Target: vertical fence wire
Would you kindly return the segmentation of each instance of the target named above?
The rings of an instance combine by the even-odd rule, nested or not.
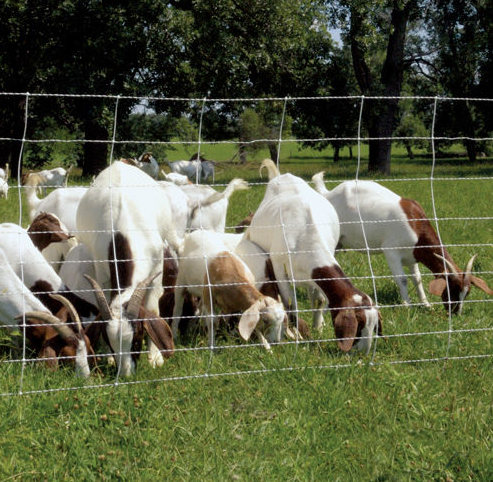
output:
[[[367,106],[367,97],[359,95],[360,103],[357,138],[358,156],[355,176],[356,190],[356,202],[359,220],[362,229],[370,275],[361,278],[371,278],[376,307],[378,308],[379,304],[376,286],[377,277],[374,272],[371,259],[371,251],[365,230],[365,223],[360,210],[360,201],[358,186],[360,182],[362,155],[361,146],[365,139],[362,133],[362,119],[364,110]],[[430,220],[434,220],[441,250],[444,257],[446,248],[442,241],[439,222],[444,218],[438,218],[437,212],[438,204],[435,198],[436,164],[436,143],[438,139],[435,132],[439,97],[433,97],[433,114],[429,140],[431,147],[432,161],[431,172],[429,178],[433,216]],[[449,301],[446,305],[448,312],[448,328],[441,331],[421,333],[402,333],[392,334],[391,337],[415,336],[420,334],[441,336],[447,334],[448,338],[444,359],[449,359],[451,346],[452,335],[460,331],[475,331],[473,330],[454,330],[452,319],[452,305],[450,301],[450,289],[448,279],[447,265],[444,261],[443,268]],[[27,138],[29,111],[29,102],[32,97],[28,92],[25,96],[24,123],[24,131],[22,139],[14,139],[21,143],[18,167],[18,179],[20,179],[22,159],[25,145],[31,141]],[[18,394],[22,394],[27,392],[25,385],[25,366],[29,361],[27,356],[26,321],[24,317],[22,326],[23,336],[23,349]],[[298,334],[299,314],[303,311],[298,304],[298,300],[296,295],[297,285],[305,280],[293,279],[290,287],[295,293],[292,301],[297,330],[296,347],[293,363],[295,366],[299,343]],[[113,162],[117,139],[118,115],[120,96],[116,96],[115,101],[113,128],[110,153],[110,166]],[[289,268],[292,275],[294,272],[292,255],[296,253],[289,248],[287,237],[287,231],[289,231],[289,220],[282,218],[284,213],[280,212],[280,223],[286,243]],[[175,379],[188,379],[203,376],[215,376],[228,375],[228,373],[211,373],[214,351],[212,345],[209,350],[209,362],[205,375],[186,375],[182,377],[159,378],[156,380]],[[281,119],[277,149],[277,165],[279,169],[282,143],[286,142],[282,135],[287,107],[288,97],[285,97]],[[211,319],[214,320],[213,304],[212,285],[208,269],[208,257],[203,243],[204,259],[209,297],[211,305]],[[207,99],[203,98],[199,124],[198,147],[198,163],[200,158],[201,146],[205,142],[202,138],[203,118]],[[136,382],[122,380],[121,363],[117,367],[115,382],[103,386],[116,386]],[[111,221],[111,234],[113,242],[113,256],[116,264],[117,257],[115,238],[116,233],[113,221],[112,203],[110,201]],[[120,304],[119,356],[121,361],[124,354],[121,327],[123,316],[123,309]],[[22,224],[22,201],[20,180],[18,184],[19,208],[19,224]],[[376,355],[378,334],[374,339],[373,351],[369,363],[374,365]],[[23,251],[19,242],[21,279],[24,285],[24,275],[22,255]],[[122,290],[117,269],[115,269],[118,294]],[[244,373],[268,372],[268,368],[264,370],[248,370]],[[407,363],[411,360],[394,360],[390,363]],[[424,359],[415,361],[436,361],[439,359]],[[113,186],[110,176],[110,199]],[[23,290],[23,302],[25,303],[24,293],[28,291],[26,286]],[[300,367],[290,366],[283,369],[296,369]],[[197,171],[196,181],[198,185],[199,176]],[[239,348],[237,345],[225,348]],[[214,322],[209,329],[214,330]],[[236,374],[233,370],[229,375]],[[289,278],[286,282],[291,283]],[[460,359],[465,357],[454,357]],[[45,390],[52,391],[57,389]]]
[[[22,352],[21,373],[19,383],[19,394],[23,393],[24,378],[26,362],[26,332],[27,326],[25,314],[26,313],[25,302],[25,298],[26,294],[29,290],[25,284],[24,274],[23,244],[22,239],[24,237],[20,236],[19,244],[20,276],[22,283],[22,303],[23,307],[22,328]],[[19,152],[17,173],[18,185],[19,211],[19,226],[22,226],[22,190],[20,185],[23,153],[26,140],[29,111],[29,93],[26,93],[25,98],[24,121],[23,135]]]
[[[433,111],[431,132],[432,163],[430,175],[430,187],[432,207],[433,215],[437,233],[443,258],[445,258],[445,249],[440,232],[440,229],[435,199],[434,181],[434,177],[436,162],[435,139],[435,131],[438,97],[435,97],[433,105]],[[447,266],[445,260],[443,260],[443,271],[446,282],[447,297],[449,301],[447,305],[448,317],[448,337],[445,358],[448,358],[450,349],[452,330],[452,307],[450,294],[449,279],[447,275]]]
[[[279,169],[280,162],[280,158],[282,139],[282,135],[284,124],[284,122],[288,97],[286,96],[284,100],[283,108],[280,125],[279,132],[278,144],[277,149],[277,157],[276,164],[278,171]]]
[[[115,276],[117,287],[116,295],[119,299],[121,295],[121,285],[117,261],[117,255],[115,237],[115,230],[113,210],[113,197],[112,172],[110,168],[109,173],[109,186],[108,186],[110,198],[109,207],[110,212],[111,234],[113,249],[113,255],[115,266]],[[115,377],[114,386],[118,387],[122,367],[123,355],[123,339],[122,341],[123,333],[122,327],[123,325],[123,307],[121,302],[119,305],[119,317],[118,321],[119,325],[119,352],[117,362],[117,372]],[[118,111],[120,96],[117,96],[115,102],[113,128],[110,155],[110,167],[113,162],[114,144],[115,146],[117,126]],[[114,316],[111,310],[111,306],[109,303],[111,316]],[[105,323],[109,323],[108,319]],[[109,259],[108,262],[112,262]]]

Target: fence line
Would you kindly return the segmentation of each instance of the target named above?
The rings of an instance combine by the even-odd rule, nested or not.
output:
[[[493,141],[493,137],[435,136],[437,108],[441,102],[492,102],[493,99],[428,96],[346,96],[249,98],[173,98],[79,94],[10,93],[0,92],[0,97],[17,96],[25,97],[23,137],[1,137],[0,141],[21,142],[17,175],[20,181],[23,157],[26,144],[55,143],[78,144],[97,143],[110,145],[110,165],[114,162],[115,146],[128,144],[143,145],[197,145],[199,156],[204,145],[237,144],[238,140],[203,140],[206,106],[216,103],[237,103],[282,102],[282,113],[275,138],[264,138],[240,142],[246,146],[269,142],[277,144],[277,167],[281,169],[281,146],[288,143],[355,142],[357,146],[357,163],[354,178],[356,182],[356,205],[358,220],[339,224],[361,224],[365,247],[336,250],[339,252],[364,252],[367,263],[361,263],[360,272],[350,275],[351,280],[368,281],[376,307],[387,312],[401,308],[402,304],[389,301],[377,287],[377,280],[395,280],[396,276],[380,274],[371,255],[383,249],[370,247],[366,230],[371,224],[386,223],[402,223],[401,219],[364,221],[361,210],[358,186],[361,181],[362,144],[376,140],[403,141],[428,141],[431,147],[430,177],[378,178],[376,182],[428,182],[431,199],[432,213],[429,219],[435,226],[440,243],[431,247],[442,249],[442,256],[448,248],[493,248],[493,242],[443,243],[440,230],[446,222],[459,223],[465,221],[482,222],[485,230],[492,229],[488,224],[493,216],[438,216],[440,203],[435,196],[436,182],[479,181],[491,181],[493,176],[445,177],[434,176],[437,165],[436,143],[441,141],[458,142],[465,141],[486,142]],[[341,363],[306,365],[299,366],[300,351],[302,347],[333,343],[340,339],[332,337],[288,340],[270,344],[276,349],[294,346],[294,352],[290,366],[229,370],[218,372],[213,371],[213,362],[218,352],[259,350],[263,343],[233,344],[215,344],[211,347],[201,346],[177,347],[175,357],[185,353],[209,353],[204,372],[139,380],[122,380],[120,365],[111,383],[87,383],[81,386],[59,387],[32,390],[26,387],[26,371],[31,363],[42,360],[28,356],[26,341],[27,322],[24,318],[21,324],[5,323],[8,328],[20,327],[22,332],[22,357],[18,359],[0,359],[0,366],[14,366],[20,363],[19,385],[17,390],[0,391],[0,395],[51,393],[64,390],[91,389],[150,383],[178,381],[234,376],[254,375],[312,369],[335,369],[351,367],[362,360],[346,363],[346,359],[341,357]],[[71,139],[27,139],[31,99],[45,97],[93,98],[115,100],[111,140]],[[119,124],[119,107],[122,100],[161,102],[189,102],[200,112],[199,120],[198,139],[193,141],[123,140],[117,138],[117,128]],[[359,103],[357,134],[352,137],[283,138],[283,129],[289,105],[298,101],[326,102],[332,100]],[[363,135],[363,114],[369,100],[423,100],[431,103],[433,112],[429,136],[372,137]],[[384,342],[377,333],[373,340],[372,350],[364,362],[372,366],[455,361],[492,358],[493,353],[470,353],[460,356],[452,355],[453,337],[460,335],[490,335],[493,331],[492,326],[457,327],[451,309],[447,309],[447,329],[437,329],[399,332],[398,326],[392,326],[398,332],[385,334],[385,339],[415,339],[419,337],[447,337],[443,347],[443,355],[428,357],[422,352],[410,359],[391,359],[382,347]],[[310,278],[294,277],[286,283],[292,283],[297,294],[286,309],[287,316],[294,315],[298,332],[300,328],[300,316],[315,312],[298,303],[298,286],[314,280]],[[115,236],[117,232],[112,214],[110,231],[83,231],[87,233],[110,233],[113,241],[113,259],[95,260],[91,263],[109,263],[117,258]],[[298,249],[292,253],[286,241],[287,251],[270,252],[270,255],[287,255],[290,272],[293,272],[292,255],[315,253],[306,249]],[[206,276],[204,284],[188,286],[209,288],[210,305],[214,306],[211,288],[226,285],[211,283],[206,256],[204,256]],[[19,242],[19,256],[21,260],[20,277],[24,285],[22,297],[25,303],[24,265],[32,262],[23,259],[23,246]],[[297,225],[281,213],[280,227],[286,239],[289,228]],[[466,306],[489,305],[493,300],[484,298],[463,300]],[[116,268],[116,287],[103,290],[107,292],[120,293],[125,289]],[[22,187],[18,181],[19,226],[23,216]],[[121,329],[119,357],[125,354],[151,354],[149,349],[140,352],[123,350]],[[384,250],[412,250],[415,246],[390,246]],[[488,267],[481,266],[475,273],[492,275],[493,271]],[[164,259],[136,257],[132,261],[155,261],[160,264]],[[241,316],[242,312],[223,316],[213,311],[212,318]],[[267,182],[249,182],[252,187],[266,186]],[[101,352],[97,356],[104,359],[111,356],[110,352]],[[74,293],[89,293],[94,290],[74,289]],[[439,308],[443,301],[431,301],[430,305]],[[424,303],[410,303],[409,307],[420,308]],[[0,293],[0,304],[3,298],[16,293]],[[442,273],[425,272],[422,276],[429,277]],[[342,182],[346,179],[324,181],[331,184]],[[120,304],[120,324],[125,310]],[[324,312],[329,313],[337,308],[326,307]],[[64,293],[55,289],[43,293]],[[109,184],[111,197],[115,186]],[[447,282],[446,287],[450,300],[450,288]],[[106,320],[96,320],[95,323],[104,324]],[[125,188],[149,186],[129,185]],[[451,308],[451,302],[445,302],[445,306]],[[419,221],[424,219],[417,218],[406,221]],[[227,186],[225,182],[214,186]],[[195,317],[187,314],[184,319]],[[114,209],[111,201],[108,209]],[[444,261],[444,272],[448,268]],[[61,356],[57,360],[70,358]],[[242,283],[228,283],[232,286]],[[198,164],[196,179],[198,184]],[[333,359],[338,355],[330,354]],[[124,262],[129,259],[117,259]]]

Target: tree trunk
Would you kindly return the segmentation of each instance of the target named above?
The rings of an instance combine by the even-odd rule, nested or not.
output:
[[[356,8],[351,8],[351,23],[350,28],[351,50],[355,75],[363,95],[399,96],[401,92],[402,81],[404,68],[404,49],[407,24],[410,12],[417,2],[409,1],[400,7],[401,3],[396,1],[393,5],[391,16],[390,31],[385,59],[378,82],[373,79],[365,58],[366,50],[363,37],[364,25],[364,13]],[[398,100],[389,99],[387,100],[372,100],[371,109],[366,105],[365,117],[370,137],[376,139],[369,141],[369,156],[368,171],[378,171],[389,174],[390,170],[391,138],[393,133]]]
[[[241,164],[243,165],[247,163],[247,155],[246,148],[245,144],[241,143],[239,146],[239,164]]]
[[[96,175],[107,166],[108,148],[108,142],[84,142],[83,155],[82,176],[89,176]],[[89,118],[84,121],[84,127],[85,139],[88,140],[108,141],[108,131],[106,127],[101,125],[99,119]]]
[[[352,160],[353,158],[353,149],[352,145],[349,145],[348,150],[349,148],[349,159]]]
[[[26,104],[25,99],[23,96],[20,100],[14,98],[12,104],[12,113],[13,111],[12,125],[8,136],[14,139],[22,139],[24,134],[25,120],[25,110]],[[18,177],[19,159],[21,154],[22,142],[21,140],[15,140],[11,141],[5,141],[7,162],[9,163],[10,176],[16,180]]]
[[[405,147],[408,155],[409,159],[414,159],[414,155],[412,149],[411,143],[409,141],[405,141],[404,144]]]
[[[470,108],[468,101],[457,101],[458,103],[456,109],[457,115],[456,113],[463,135],[468,138],[465,141],[465,145],[470,163],[475,163],[477,158],[476,140],[474,142],[475,135],[474,120]]]
[[[269,150],[271,159],[273,162],[277,164],[278,160],[278,156],[277,145],[276,143],[270,143],[269,141],[268,146]]]
[[[339,162],[340,156],[340,146],[339,142],[335,141],[333,143],[334,153],[333,158],[333,162],[335,163]]]

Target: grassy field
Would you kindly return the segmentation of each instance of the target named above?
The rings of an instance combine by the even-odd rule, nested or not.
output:
[[[14,363],[8,336],[4,336],[0,393],[17,393],[21,386],[26,395],[0,396],[0,452],[0,480],[136,480],[353,481],[493,481],[493,356],[492,307],[485,294],[473,288],[461,316],[450,319],[436,297],[429,296],[433,309],[401,307],[398,292],[383,257],[371,257],[375,280],[375,292],[366,255],[345,252],[338,254],[339,263],[360,289],[379,299],[386,338],[380,339],[369,357],[342,355],[336,348],[329,318],[320,339],[303,344],[283,343],[271,354],[223,334],[218,339],[221,348],[210,354],[204,336],[195,333],[162,368],[152,370],[143,356],[135,377],[115,383],[114,369],[102,364],[102,375],[93,374],[88,381],[75,380],[69,368],[50,373],[39,363]],[[493,164],[491,160],[472,166],[460,158],[438,159],[431,182],[431,159],[422,155],[411,161],[397,149],[393,156],[392,175],[381,183],[403,196],[417,199],[432,218],[432,190],[441,234],[453,258],[462,268],[473,253],[479,253],[474,268],[493,287],[493,226],[491,214]],[[358,160],[344,157],[335,166],[329,154],[286,144],[281,152],[281,172],[292,172],[308,180],[314,173],[325,169],[328,189],[341,179],[354,179]],[[253,184],[250,190],[233,194],[226,224],[233,226],[258,205],[265,189],[258,174],[258,160],[267,156],[266,151],[244,166],[222,162],[217,168],[216,183],[223,184],[238,176]],[[0,221],[19,222],[18,195],[14,188],[0,205]],[[232,158],[234,146],[206,145],[202,149],[204,156],[222,161]],[[299,292],[300,310],[308,310],[306,294]],[[176,149],[168,159],[188,158],[188,154]],[[75,174],[70,183],[87,183]],[[425,287],[431,278],[423,267]],[[359,178],[368,178],[363,164]],[[410,283],[412,301],[419,301]]]

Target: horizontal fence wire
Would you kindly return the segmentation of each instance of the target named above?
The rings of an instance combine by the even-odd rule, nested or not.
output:
[[[431,146],[430,176],[372,177],[375,182],[428,183],[432,207],[427,218],[362,219],[360,199],[356,198],[358,221],[339,221],[339,226],[360,225],[363,233],[365,247],[335,248],[334,253],[344,270],[351,273],[340,277],[316,277],[317,281],[351,280],[355,285],[364,286],[389,327],[382,337],[374,335],[371,353],[350,359],[338,354],[336,349],[329,350],[327,364],[305,362],[306,350],[313,346],[321,347],[336,346],[336,342],[345,340],[332,335],[331,318],[340,308],[325,303],[322,308],[326,326],[321,337],[316,332],[309,338],[297,334],[295,338],[269,342],[272,351],[294,350],[285,365],[272,367],[261,356],[265,343],[256,340],[240,343],[236,329],[224,342],[208,346],[206,334],[196,333],[195,345],[176,344],[173,357],[207,355],[199,364],[205,373],[193,373],[160,375],[160,368],[156,368],[156,375],[140,379],[138,366],[136,379],[125,379],[118,363],[111,382],[94,383],[95,376],[71,386],[50,386],[33,390],[30,372],[49,359],[55,362],[70,361],[72,357],[57,355],[40,359],[29,348],[27,333],[30,327],[22,317],[15,320],[0,312],[4,326],[12,331],[22,333],[21,355],[2,356],[0,366],[21,366],[17,388],[0,388],[0,395],[50,393],[64,390],[91,389],[148,383],[181,382],[197,379],[252,375],[303,370],[348,368],[363,363],[376,366],[492,358],[493,352],[477,353],[455,354],[454,337],[492,334],[493,327],[475,323],[467,327],[451,314],[452,301],[428,300],[428,309],[422,301],[404,304],[393,295],[389,298],[382,289],[383,282],[392,287],[395,280],[407,280],[407,274],[391,274],[376,263],[373,254],[384,252],[412,251],[418,248],[412,244],[378,247],[370,246],[367,230],[374,226],[395,224],[394,229],[402,229],[403,222],[431,221],[441,242],[431,245],[420,245],[419,249],[454,250],[482,251],[481,258],[491,259],[492,242],[471,239],[467,242],[458,242],[448,238],[443,243],[440,232],[446,225],[462,227],[463,223],[478,223],[487,234],[492,232],[490,211],[467,216],[467,210],[459,216],[441,215],[441,200],[436,200],[435,183],[446,182],[455,187],[457,181],[491,181],[493,176],[465,173],[459,177],[436,175],[436,142],[491,142],[493,138],[486,135],[475,137],[461,135],[441,136],[435,135],[437,105],[450,102],[492,102],[493,99],[428,96],[346,96],[250,98],[175,98],[78,94],[13,93],[0,92],[0,97],[20,97],[25,99],[23,137],[0,137],[0,141],[22,143],[19,160],[18,182],[9,184],[18,190],[19,226],[27,208],[24,196],[29,187],[20,183],[25,151],[28,146],[43,143],[85,144],[90,143],[110,145],[110,165],[117,161],[114,149],[127,144],[153,146],[195,145],[200,156],[204,147],[217,145],[238,144],[236,139],[203,139],[202,129],[207,120],[204,110],[226,103],[241,103],[248,106],[264,102],[282,102],[282,113],[276,136],[240,141],[244,146],[277,143],[278,168],[289,173],[290,163],[283,163],[281,145],[340,142],[349,142],[358,145],[356,173],[351,179],[325,179],[327,187],[353,179],[359,186],[362,169],[362,145],[376,140],[426,142]],[[33,138],[28,135],[32,99],[49,98],[102,99],[114,102],[113,125],[110,140],[86,139]],[[198,138],[194,140],[126,140],[117,138],[120,102],[125,100],[144,107],[150,103],[188,103],[199,112]],[[115,240],[120,227],[112,214],[110,229],[75,229],[69,234],[77,236],[106,236],[113,241],[113,251],[98,259],[60,259],[52,263],[54,268],[78,266],[91,268],[101,275],[112,262],[162,265],[163,261],[191,262],[204,267],[205,275],[201,282],[169,285],[163,282],[164,290],[181,289],[205,292],[212,310],[210,317],[221,324],[230,319],[238,320],[244,314],[241,309],[227,315],[214,311],[213,289],[228,287],[232,290],[249,285],[245,282],[213,283],[209,267],[210,260],[222,256],[196,255],[146,256],[118,257]],[[283,124],[290,105],[306,101],[314,102],[345,101],[360,108],[356,135],[343,137],[319,136],[312,138],[283,137]],[[365,135],[363,131],[363,113],[371,101],[394,100],[425,101],[433,112],[429,135],[376,137]],[[296,274],[286,279],[264,280],[266,284],[285,285],[297,294],[283,310],[299,331],[303,318],[317,313],[317,309],[309,306],[303,287],[314,283],[314,278]],[[23,259],[28,241],[20,236],[18,248],[19,263],[18,276],[23,285],[22,289],[3,289],[0,293],[0,306],[6,305],[13,299],[25,301],[29,287],[25,284],[33,271],[46,269],[43,260]],[[398,359],[399,355],[389,354],[387,345],[393,341],[411,343],[418,338],[436,338],[443,355],[429,357],[427,349],[407,359]],[[419,310],[413,316],[433,310],[440,325],[427,330],[401,331],[398,324],[399,313],[413,309]],[[259,354],[261,368],[216,370],[215,359],[226,353],[250,353],[255,349]],[[306,246],[293,250],[273,250],[268,255],[289,260],[285,266],[286,274],[295,271],[293,260],[300,256],[315,257],[320,253]],[[72,294],[84,297],[95,293],[87,282],[84,287],[69,288],[62,282],[42,291],[31,288],[33,295]],[[107,299],[125,296],[125,287],[118,270],[114,270],[116,285],[108,286],[109,278],[102,281]],[[271,224],[256,229],[281,230],[285,235],[301,226],[297,219],[291,219],[284,213],[279,224]],[[478,295],[474,298],[463,299],[464,311],[477,306],[485,310],[491,309],[491,297]],[[142,350],[124,349],[123,335],[120,329],[119,347],[116,351],[117,359],[127,355],[152,355],[152,350],[145,346]],[[88,359],[104,365],[113,357],[113,351],[101,345],[96,354],[88,354]],[[120,328],[124,325],[126,306],[112,304],[113,314]],[[134,234],[155,235],[157,230],[129,226],[126,232],[130,237]],[[114,209],[113,199],[118,200],[120,186],[109,183],[109,210]],[[169,314],[165,318],[171,323],[175,320],[196,321],[200,317],[197,311],[177,318]],[[491,276],[493,272],[488,265],[481,263],[474,276]],[[105,328],[109,320],[88,318],[82,321],[86,327],[91,323]],[[334,221],[323,223],[303,223],[303,229],[331,227]],[[354,266],[345,265],[353,252],[365,255]],[[422,278],[429,281],[443,273],[422,269]],[[252,188],[264,189],[269,182],[253,180],[248,184]],[[124,190],[149,188],[148,184],[125,184]],[[33,231],[31,235],[60,234],[57,230]],[[133,318],[133,323],[159,319],[149,316]],[[73,330],[78,330],[76,321],[68,319],[66,325]],[[81,181],[76,185],[72,184],[66,189],[91,186]],[[229,183],[222,179],[212,187],[225,187]],[[224,179],[231,165],[224,163],[222,174]],[[16,234],[16,230],[8,231],[8,226],[2,224],[4,234]],[[167,363],[166,372],[172,372],[173,356]],[[202,300],[196,310],[203,310],[207,300]],[[359,333],[354,342],[369,338]],[[223,334],[212,325],[214,337]],[[50,323],[40,322],[37,327],[51,327]],[[258,256],[262,259],[263,254],[246,254],[245,258]],[[227,233],[237,226],[225,226]],[[146,292],[153,294],[153,288],[145,287]],[[450,200],[463,206],[460,199]],[[54,187],[41,183],[36,187]],[[246,360],[240,360],[240,366],[244,367]]]

